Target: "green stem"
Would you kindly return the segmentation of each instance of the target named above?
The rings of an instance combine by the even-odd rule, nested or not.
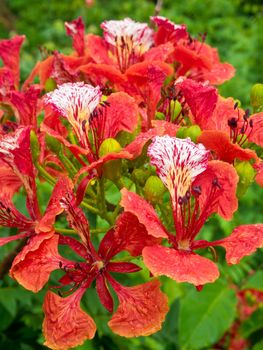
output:
[[[76,234],[76,231],[72,229],[61,228],[59,227],[54,226],[55,231],[58,232],[68,234]]]
[[[38,169],[40,175],[48,182],[53,185],[57,184],[56,183],[55,177],[54,179],[40,164],[36,164],[36,168]]]

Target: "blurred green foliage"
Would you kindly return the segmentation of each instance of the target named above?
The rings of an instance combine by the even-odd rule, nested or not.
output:
[[[230,325],[236,315],[236,298],[233,290],[228,287],[230,282],[244,288],[256,288],[263,291],[261,270],[252,278],[247,276],[253,271],[262,269],[262,254],[259,252],[250,257],[243,259],[239,265],[230,267],[223,262],[223,250],[218,252],[221,269],[221,280],[215,284],[206,286],[200,294],[192,286],[185,284],[178,284],[163,277],[163,288],[169,296],[171,307],[162,330],[153,336],[133,339],[125,339],[111,333],[107,325],[109,314],[101,307],[94,289],[89,291],[83,301],[83,306],[97,322],[98,330],[95,339],[80,346],[78,350],[128,350],[170,350],[213,349],[213,345],[217,342]],[[263,72],[263,61],[262,57],[263,47],[263,6],[262,1],[224,0],[190,0],[184,2],[165,0],[161,14],[178,23],[185,23],[194,37],[206,31],[208,43],[218,48],[222,60],[232,63],[237,69],[236,77],[219,89],[222,94],[240,99],[244,105],[248,105],[250,88],[254,83],[262,82]],[[2,0],[0,14],[0,37],[9,37],[16,33],[25,34],[27,39],[22,51],[21,68],[23,79],[30,72],[37,59],[41,58],[39,46],[45,47],[50,50],[60,50],[65,53],[70,52],[71,40],[65,34],[64,23],[82,15],[88,32],[100,33],[99,24],[106,19],[119,19],[128,16],[139,21],[147,21],[154,12],[154,1],[140,0],[117,1],[99,0],[95,1],[93,6],[87,7],[84,0],[52,0],[48,1],[26,0]],[[36,295],[26,291],[7,276],[0,283],[0,349],[31,350],[44,349],[41,333],[43,291]],[[235,226],[240,224],[262,222],[262,207],[263,189],[254,184],[241,200],[239,210],[230,223],[216,217],[212,218],[206,225],[200,235],[204,239],[215,239],[229,234]],[[243,325],[242,332],[251,342],[253,349],[258,350],[263,346],[260,337],[263,328],[262,317],[262,309],[258,309]],[[133,284],[143,281],[148,272],[144,270],[133,276]],[[46,203],[50,189],[47,185],[40,193],[40,203]],[[0,261],[16,243],[0,248]],[[113,203],[119,200],[118,193],[112,187],[108,195]],[[19,207],[24,207],[24,203],[18,198]],[[4,235],[8,233],[8,229],[1,229]]]

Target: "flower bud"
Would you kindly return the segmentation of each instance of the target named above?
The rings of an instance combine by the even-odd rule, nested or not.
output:
[[[40,153],[40,149],[38,139],[36,133],[32,130],[31,129],[30,136],[30,146],[31,150],[32,158],[34,164],[38,162],[39,157]]]
[[[171,120],[171,121],[175,121],[177,117],[178,117],[182,110],[182,107],[179,101],[175,100],[171,100],[170,105],[170,110],[172,111]]]
[[[136,184],[137,182],[140,186],[144,186],[144,185],[147,179],[150,175],[150,169],[134,169],[132,173],[132,179]]]
[[[255,113],[262,112],[263,110],[263,84],[259,84],[259,83],[253,86],[251,90],[250,97],[251,104]]]
[[[251,183],[253,183],[255,175],[255,171],[251,164],[248,162],[247,162],[243,161],[245,162],[240,162],[234,166],[239,176],[239,181],[237,191],[237,196],[240,197],[245,194],[247,190]]]
[[[166,189],[166,188],[163,183],[158,176],[150,176],[147,180],[144,187],[144,192],[146,200],[147,200],[154,204],[160,202],[162,199],[162,197]]]
[[[130,133],[126,131],[120,131],[117,136],[116,138],[119,143],[122,147],[126,147],[125,146],[133,141],[135,136],[134,135],[133,133]]]
[[[197,125],[191,125],[193,126],[185,127],[181,127],[177,132],[176,137],[184,139],[182,138],[185,138],[190,137],[192,141],[196,143],[197,142],[197,138],[200,136],[201,132],[201,130],[199,126]]]
[[[115,160],[111,160],[103,164],[103,173],[104,177],[113,181],[121,177],[121,159],[117,159]],[[99,149],[99,156],[102,157],[110,153],[116,153],[120,152],[122,148],[118,141],[112,138],[108,138],[103,141]]]
[[[50,92],[56,89],[57,85],[56,81],[52,78],[48,78],[45,83],[45,90],[46,92]]]

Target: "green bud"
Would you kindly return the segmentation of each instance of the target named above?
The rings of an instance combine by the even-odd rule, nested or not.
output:
[[[245,162],[240,162],[234,166],[239,176],[239,181],[237,191],[237,195],[239,198],[245,194],[249,186],[253,183],[255,175],[255,171],[251,164],[248,162],[243,161]]]
[[[262,112],[263,110],[263,84],[258,83],[253,86],[251,90],[250,97],[251,104],[255,113]]]
[[[34,164],[38,162],[40,151],[40,149],[38,139],[36,133],[32,130],[31,129],[30,136],[30,145],[31,151],[33,162]]]
[[[162,197],[166,189],[166,188],[163,183],[158,176],[150,176],[147,180],[144,187],[144,192],[146,200],[147,200],[154,204],[160,202],[162,199]]]
[[[171,99],[170,105],[170,109],[172,112],[171,119],[172,121],[176,120],[176,119],[181,112],[182,111],[182,107],[180,103],[178,102],[180,101],[174,100],[176,101],[172,100]]]
[[[144,185],[147,179],[150,175],[150,169],[134,169],[132,173],[132,179],[136,184],[137,182],[140,186],[144,186]]]
[[[189,127],[188,127],[185,132],[185,137],[190,137],[192,141],[196,143],[197,142],[197,138],[200,136],[201,132],[201,130],[199,126],[197,125],[193,125]]]
[[[125,146],[133,141],[135,137],[133,133],[130,133],[126,131],[120,131],[117,136],[116,138],[119,143],[122,147],[126,147]]]
[[[163,113],[161,112],[156,112],[155,117],[156,120],[164,120],[165,118]]]
[[[191,125],[193,126],[185,127],[181,127],[177,132],[176,137],[184,139],[185,138],[190,137],[192,141],[196,143],[197,142],[197,138],[200,136],[201,132],[201,130],[199,126],[197,125]]]
[[[115,160],[111,160],[103,164],[103,171],[104,177],[113,181],[121,177],[121,159],[117,159]],[[122,148],[118,141],[112,138],[107,138],[109,139],[104,140],[101,145],[99,149],[99,156],[102,157],[110,153],[116,153],[120,152]]]
[[[57,85],[56,81],[52,78],[48,78],[45,83],[45,90],[46,92],[50,92],[56,89]]]
[[[46,145],[53,153],[58,154],[60,153],[62,146],[60,142],[55,138],[49,135],[46,135],[45,141],[46,143]]]
[[[182,126],[184,127],[180,127],[177,132],[176,135],[177,138],[181,138],[182,139],[186,137],[185,135],[187,128],[188,127]]]

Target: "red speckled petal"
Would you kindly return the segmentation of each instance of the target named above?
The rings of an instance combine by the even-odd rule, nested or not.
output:
[[[193,284],[196,286],[214,282],[219,276],[219,272],[217,266],[213,262],[208,259],[189,251],[180,251],[170,248],[161,246],[156,246],[143,248],[143,259],[145,264],[154,276],[165,275],[179,282],[188,282]]]

